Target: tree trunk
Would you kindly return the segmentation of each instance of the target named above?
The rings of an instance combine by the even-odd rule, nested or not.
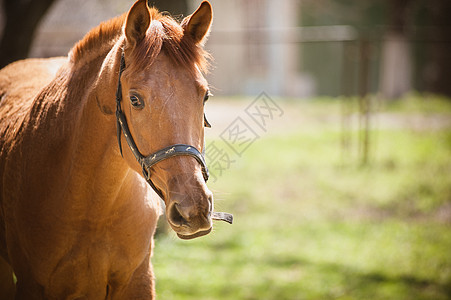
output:
[[[35,30],[41,19],[55,0],[3,0],[3,7],[6,20],[0,44],[0,68],[1,68],[14,61],[25,58],[27,57],[32,43]]]
[[[389,10],[389,27],[387,31],[384,35],[382,47],[382,56],[380,78],[380,89],[384,97],[388,99],[393,99],[401,97],[405,93],[409,91],[412,87],[412,61],[410,53],[410,45],[406,34],[406,20],[412,0],[389,0],[388,4]]]
[[[451,86],[449,78],[449,73],[451,69],[451,1],[447,0],[437,0],[428,2],[431,20],[429,29],[426,36],[429,38],[427,49],[428,57],[424,74],[424,78],[426,82],[426,89],[433,93],[451,96]]]

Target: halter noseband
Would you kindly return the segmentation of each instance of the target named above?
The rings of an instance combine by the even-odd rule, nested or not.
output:
[[[176,156],[184,155],[193,157],[200,163],[204,180],[207,181],[209,177],[208,169],[204,159],[205,145],[202,154],[193,146],[184,144],[176,144],[166,147],[147,156],[142,155],[138,149],[136,144],[130,132],[126,118],[121,108],[122,95],[121,78],[122,73],[125,68],[125,62],[124,53],[122,52],[121,58],[117,91],[116,92],[116,105],[117,133],[118,142],[121,155],[122,155],[121,134],[123,132],[128,145],[136,159],[142,168],[143,175],[147,182],[162,199],[164,198],[162,192],[154,184],[151,179],[151,167],[163,160]]]

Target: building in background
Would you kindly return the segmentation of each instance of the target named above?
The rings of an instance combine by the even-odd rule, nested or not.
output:
[[[344,94],[355,95],[362,84],[367,84],[369,93],[380,93],[389,98],[396,98],[411,90],[439,93],[451,96],[451,87],[446,76],[451,64],[451,4],[450,0],[395,0],[389,1],[369,0],[365,1],[331,0],[211,0],[215,16],[211,34],[206,47],[214,56],[213,71],[207,76],[215,94],[224,95],[256,95],[263,91],[271,95],[305,98],[316,95],[338,96]],[[67,55],[69,49],[91,29],[101,22],[127,11],[135,0],[55,0],[36,33],[30,57],[43,57]],[[196,9],[202,0],[185,0],[190,12]],[[365,55],[367,73],[364,77],[361,73],[362,60]],[[362,51],[362,40],[366,40],[369,44],[364,55]],[[151,3],[168,4],[168,0],[150,0]],[[0,10],[0,30],[4,20]],[[364,83],[362,77],[368,78],[368,82]]]
[[[226,1],[212,0],[215,15],[214,24],[207,47],[213,56],[215,69],[210,76],[210,82],[218,93],[231,95],[236,94],[256,95],[263,91],[273,95],[297,97],[307,97],[314,94],[314,85],[312,80],[301,72],[300,44],[295,42],[290,34],[299,24],[300,0],[292,0],[275,1],[269,0],[230,0]],[[194,9],[198,1],[193,1],[192,9]]]
[[[57,0],[43,19],[36,34],[31,51],[30,56],[35,57],[65,56],[74,44],[79,40],[92,28],[103,22],[128,10],[134,1],[130,0],[79,0],[75,1],[69,0]]]
[[[300,73],[300,49],[299,44],[290,42],[289,29],[297,27],[299,19],[299,0],[285,0],[281,1],[261,0],[231,0],[227,1],[211,0],[214,10],[214,21],[211,34],[206,47],[213,56],[213,71],[207,76],[215,94],[232,95],[246,94],[251,95],[256,95],[262,91],[275,95],[299,97],[312,95],[314,91],[312,80]],[[133,0],[81,0],[77,1],[65,0],[59,0],[54,3],[49,12],[44,18],[36,34],[30,55],[32,57],[45,57],[66,55],[74,43],[80,39],[92,28],[96,26],[101,22],[127,11],[133,3]],[[191,12],[195,10],[201,1],[188,0],[188,6]]]

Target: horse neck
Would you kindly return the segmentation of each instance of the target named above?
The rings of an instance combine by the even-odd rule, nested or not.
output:
[[[79,93],[79,99],[72,97],[71,101],[76,102],[82,101],[82,103],[76,103],[68,106],[76,106],[79,112],[75,126],[73,126],[73,149],[72,162],[73,177],[78,179],[70,182],[76,187],[81,186],[89,187],[83,193],[82,198],[100,198],[115,199],[121,185],[129,171],[129,169],[119,153],[116,137],[116,126],[115,115],[111,111],[114,104],[115,87],[112,83],[117,82],[117,76],[113,70],[119,64],[115,62],[116,56],[121,56],[117,49],[112,49],[108,55],[98,57],[90,61],[86,61],[81,65],[72,65],[74,77],[71,79],[82,83],[86,87],[83,92],[78,85]],[[77,83],[73,86],[77,89]]]

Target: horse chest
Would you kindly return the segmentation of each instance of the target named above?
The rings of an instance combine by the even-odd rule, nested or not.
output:
[[[71,246],[65,245],[65,251],[49,265],[57,266],[47,275],[45,281],[49,282],[50,289],[63,298],[69,295],[93,295],[104,293],[106,285],[113,286],[118,289],[126,285],[135,271],[150,255],[152,243],[153,227],[152,222],[138,222],[140,226],[131,226],[126,216],[122,222],[115,222],[98,227],[81,228],[76,237],[70,241]]]

